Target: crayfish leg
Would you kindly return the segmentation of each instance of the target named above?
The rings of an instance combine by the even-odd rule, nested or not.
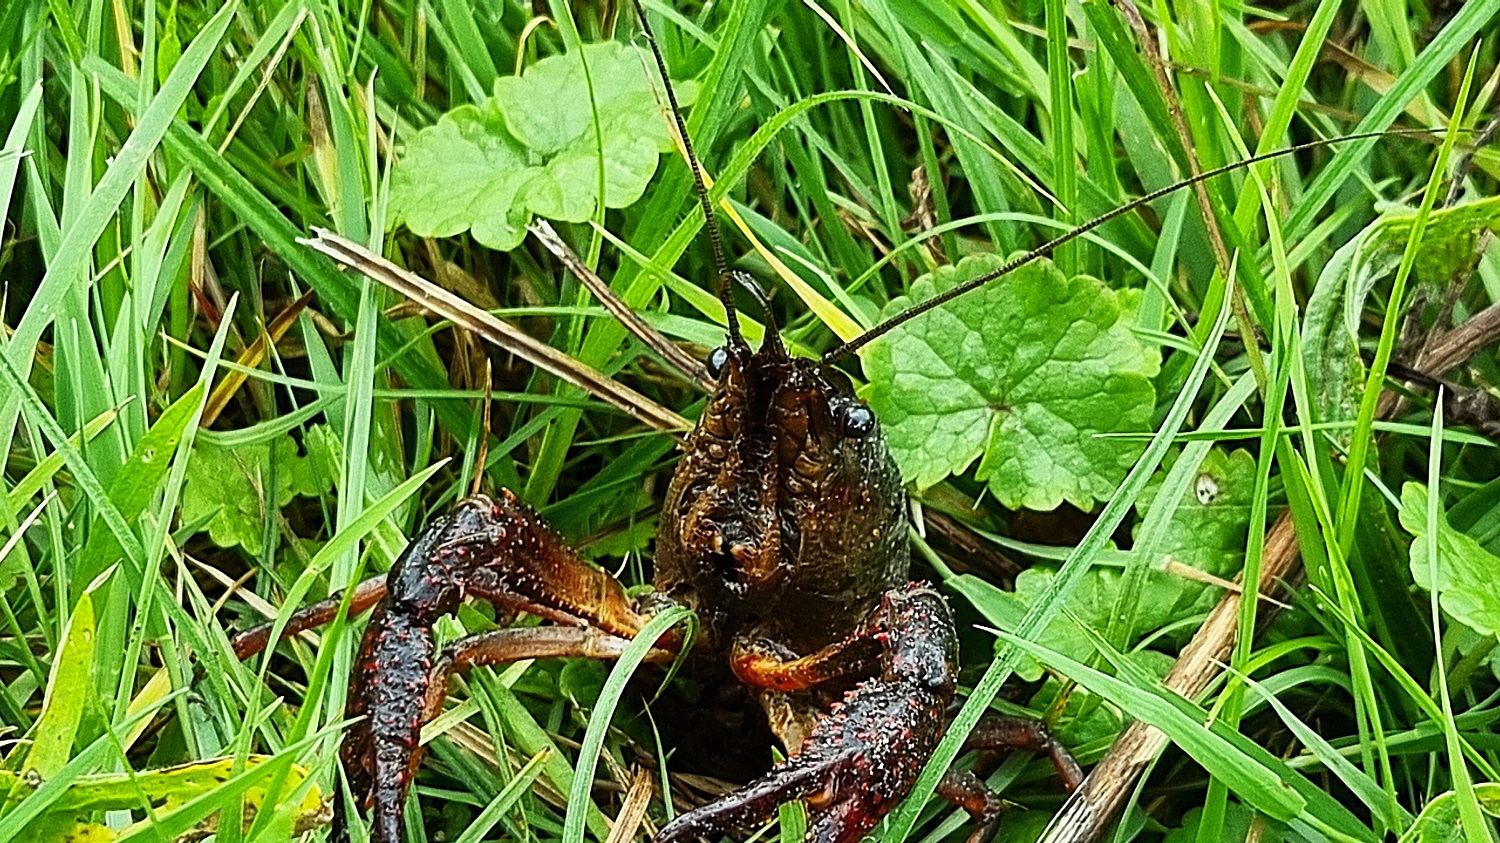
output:
[[[1084,776],[1078,763],[1064,745],[1053,736],[1042,721],[1030,718],[988,714],[981,719],[970,733],[964,744],[965,751],[1013,751],[1018,750],[1047,755],[1053,764],[1065,790],[1069,793],[1076,791],[1082,784]]]
[[[339,593],[317,603],[304,607],[291,615],[279,633],[278,641],[331,622],[336,616],[343,601],[343,594]],[[275,622],[267,622],[238,633],[230,639],[231,647],[236,657],[242,661],[264,651],[271,643],[271,636],[275,626]],[[386,574],[381,574],[358,583],[349,599],[348,616],[353,617],[369,609],[384,597],[386,590]]]
[[[445,681],[449,674],[468,670],[481,665],[496,665],[523,659],[557,657],[577,657],[607,660],[618,658],[631,641],[592,627],[531,627],[500,629],[474,635],[456,641],[446,649],[435,670]],[[645,660],[654,663],[670,662],[676,655],[673,651],[656,648],[649,651]]]
[[[1066,791],[1072,793],[1082,784],[1083,774],[1077,762],[1063,745],[1051,735],[1044,723],[1035,719],[988,714],[977,723],[965,741],[963,751],[1023,751],[1048,754]],[[994,837],[1007,806],[1006,802],[974,773],[967,770],[949,770],[940,781],[936,791],[938,795],[969,813],[977,824],[966,843],[986,843]]]
[[[533,511],[507,490],[492,499],[478,495],[458,505],[452,518],[469,522],[472,530],[485,532],[486,541],[474,544],[461,567],[448,575],[461,582],[465,593],[503,606],[518,607],[563,623],[594,627],[616,636],[632,638],[648,621],[613,575],[585,561]],[[667,633],[662,642],[676,642],[675,634]]]
[[[372,808],[372,840],[393,843],[401,840],[400,827],[405,798],[424,752],[419,743],[421,726],[440,713],[450,675],[482,665],[495,665],[528,658],[563,657],[618,658],[630,641],[589,627],[548,627],[500,629],[461,639],[434,658],[430,631],[405,615],[378,613],[371,627],[378,630],[362,646],[357,677],[351,689],[348,714],[357,718],[343,744],[341,757],[355,800]],[[652,649],[646,659],[658,662],[671,661],[675,653]],[[346,839],[342,815],[337,815],[334,840]]]
[[[967,811],[977,825],[965,843],[986,843],[993,838],[998,828],[1006,807],[1002,798],[970,770],[949,770],[939,782],[936,792],[946,800]]]
[[[742,788],[710,803],[678,816],[659,831],[652,843],[674,843],[725,833],[732,829],[751,826],[768,821],[781,804],[797,799],[813,797],[823,791],[846,760],[797,756]]]
[[[878,663],[879,647],[873,632],[861,628],[848,637],[807,656],[799,657],[784,652],[771,641],[753,637],[740,637],[733,642],[730,655],[732,671],[741,682],[750,686],[785,693],[793,693],[810,689],[826,682],[850,675],[868,674]]]
[[[801,752],[740,790],[678,817],[661,830],[654,843],[673,843],[769,820],[779,804],[805,798],[813,814],[808,837],[821,843],[853,843],[871,829],[908,792],[944,731],[944,697],[908,683],[877,678],[860,683],[812,731]]]

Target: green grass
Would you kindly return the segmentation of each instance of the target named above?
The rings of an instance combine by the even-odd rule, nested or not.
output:
[[[1384,377],[1391,362],[1413,367],[1423,344],[1500,300],[1500,264],[1490,240],[1500,154],[1469,145],[1497,111],[1500,3],[1153,4],[1139,10],[1176,86],[1169,99],[1130,22],[1115,5],[908,0],[739,3],[650,7],[673,77],[698,83],[688,129],[720,196],[806,289],[795,293],[721,213],[735,264],[771,286],[783,338],[807,355],[832,349],[933,268],[979,252],[1007,255],[1188,174],[1301,141],[1381,129],[1450,126],[1457,132],[1347,142],[1269,162],[1161,200],[1058,250],[1058,266],[1103,280],[1158,363],[1148,423],[1129,436],[1117,494],[1044,513],[1009,510],[973,467],[918,492],[927,532],[913,538],[917,575],[943,582],[963,627],[964,724],[989,707],[1043,714],[1086,763],[1098,761],[1125,720],[1148,719],[1172,741],[1126,804],[1118,840],[1323,839],[1494,839],[1500,705],[1500,457],[1475,420]],[[395,164],[417,133],[457,106],[485,101],[498,79],[584,43],[639,34],[629,9],[601,21],[595,5],[439,2],[159,4],[16,0],[0,6],[0,269],[5,285],[0,375],[0,607],[1,839],[33,839],[77,815],[145,839],[168,839],[243,801],[277,804],[218,840],[287,840],[311,782],[325,796],[339,785],[335,753],[361,618],[238,664],[225,635],[385,569],[424,522],[475,486],[513,489],[588,555],[632,585],[649,582],[649,545],[675,442],[558,380],[422,318],[297,242],[316,226],[329,228],[512,319],[532,335],[690,418],[704,395],[628,335],[534,240],[501,254],[464,235],[427,239],[390,224]],[[605,839],[639,758],[674,748],[674,726],[646,706],[657,677],[627,685],[599,664],[535,662],[457,681],[408,810],[408,839]],[[711,261],[686,164],[667,154],[639,202],[556,227],[635,311],[698,357],[723,339]],[[1222,591],[1189,594],[1155,567],[1164,559],[1258,569],[1268,528],[1289,511],[1305,571],[1280,596],[1291,608],[1245,600],[1224,675],[1192,702],[1162,691],[1158,679]],[[1033,840],[1063,800],[1042,762],[1016,757],[984,770],[1018,804],[998,839]],[[967,817],[939,800],[909,799],[877,833],[889,843],[962,839]],[[1482,391],[1500,383],[1493,333],[1444,377]],[[272,320],[307,290],[315,296],[266,355],[247,353]],[[253,757],[212,782],[157,770],[193,761]],[[490,610],[471,606],[438,626],[446,640],[493,624]],[[248,376],[214,419],[203,417],[211,393],[236,372]],[[957,749],[955,736],[916,787],[926,795]],[[702,796],[666,765],[659,779],[681,797]],[[495,374],[488,430],[481,414],[487,358]],[[1013,590],[999,555],[1033,567]],[[1193,511],[1207,484],[1233,506]],[[918,203],[906,187],[920,169],[932,191]],[[658,827],[668,814],[658,795],[647,814]]]

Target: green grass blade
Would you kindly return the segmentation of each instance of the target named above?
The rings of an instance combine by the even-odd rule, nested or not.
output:
[[[586,812],[585,807],[592,804],[591,794],[595,770],[612,715],[618,705],[627,683],[657,640],[672,627],[684,622],[692,622],[692,613],[684,607],[676,606],[666,609],[654,616],[622,651],[601,691],[579,752],[579,759],[568,796],[569,807],[565,818],[562,837],[563,843],[583,843]]]

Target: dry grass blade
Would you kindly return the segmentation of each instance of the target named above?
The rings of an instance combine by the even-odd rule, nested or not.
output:
[[[1203,172],[1193,135],[1186,119],[1181,98],[1171,79],[1168,66],[1157,47],[1157,39],[1132,0],[1117,0],[1117,6],[1133,30],[1167,106],[1169,115],[1184,150],[1190,175],[1197,177]],[[1226,278],[1234,277],[1235,268],[1222,226],[1215,211],[1205,183],[1197,180],[1191,188],[1198,205],[1219,272]],[[1237,326],[1244,337],[1255,336],[1243,286],[1236,284],[1231,286],[1230,306]],[[1248,361],[1263,392],[1268,380],[1260,346],[1257,342],[1248,342],[1245,346]]]
[[[615,820],[606,843],[626,843],[635,839],[636,834],[645,818],[650,801],[655,792],[652,770],[642,765],[636,771],[621,809]]]
[[[569,247],[546,221],[537,218],[529,227],[534,236],[578,278],[613,316],[633,335],[654,352],[705,391],[713,389],[715,383],[702,363],[688,354],[648,324],[636,313]]]
[[[481,421],[483,434],[480,438],[479,447],[475,465],[480,468],[475,471],[470,495],[480,495],[485,473],[483,469],[487,464],[490,436],[492,430],[491,419],[493,400],[493,369],[490,360],[486,358],[485,365],[484,395],[482,401]]]
[[[267,325],[262,333],[241,355],[237,363],[245,369],[253,369],[259,366],[270,348],[278,342],[312,300],[314,293],[309,291],[287,306]],[[247,379],[248,375],[242,370],[231,370],[211,393],[200,420],[200,427],[209,428],[216,421],[230,400]]]
[[[654,428],[671,432],[683,431],[691,426],[686,419],[596,370],[577,361],[419,276],[395,265],[358,244],[327,230],[314,227],[314,238],[301,239],[302,243],[346,267],[353,269],[409,298],[423,307],[528,362],[578,387]]]
[[[1455,368],[1467,360],[1480,350],[1500,339],[1500,304],[1494,304],[1476,313],[1461,325],[1436,338],[1422,354],[1416,365],[1418,369],[1429,373],[1441,375]]]

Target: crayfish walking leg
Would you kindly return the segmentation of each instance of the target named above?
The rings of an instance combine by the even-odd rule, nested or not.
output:
[[[1036,720],[990,714],[980,720],[966,739],[963,750],[998,751],[1020,750],[1048,754],[1066,791],[1072,793],[1082,784],[1083,776],[1081,769],[1070,753]],[[994,837],[1006,806],[1005,801],[970,770],[949,770],[938,785],[937,793],[954,804],[965,809],[977,824],[966,843],[985,843]]]

